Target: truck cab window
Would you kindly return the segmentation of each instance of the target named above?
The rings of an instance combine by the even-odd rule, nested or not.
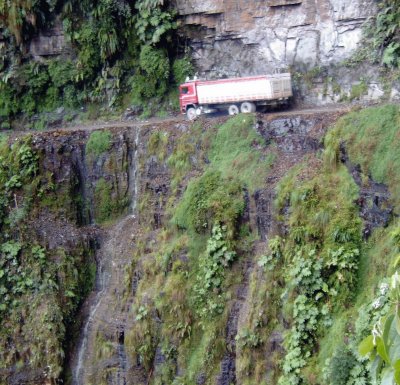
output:
[[[181,94],[187,94],[189,92],[189,88],[187,87],[182,87],[181,90]]]

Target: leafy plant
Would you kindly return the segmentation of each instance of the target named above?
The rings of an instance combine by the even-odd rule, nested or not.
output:
[[[139,58],[140,71],[131,79],[132,87],[136,97],[139,97],[139,99],[144,100],[154,97],[164,95],[167,90],[168,81],[170,72],[170,68],[169,59],[165,50],[146,45],[142,47]]]
[[[383,63],[389,66],[397,67],[400,51],[400,10],[399,12],[400,4],[398,0],[382,0],[379,5],[379,11],[376,19],[374,31],[375,45],[384,51],[383,56]]]
[[[263,267],[269,270],[273,270],[278,262],[282,259],[283,255],[282,245],[283,241],[281,237],[277,236],[269,240],[269,244],[270,254],[261,256],[258,263],[259,267]]]
[[[194,73],[194,67],[191,61],[189,56],[185,56],[185,57],[178,59],[177,59],[173,62],[172,71],[174,79],[177,84],[181,84],[185,81],[187,77],[191,77]]]
[[[199,271],[196,277],[196,282],[193,288],[196,306],[200,317],[204,319],[212,318],[216,315],[221,314],[224,308],[224,299],[220,290],[222,287],[224,279],[224,269],[230,266],[237,254],[233,251],[229,250],[229,245],[226,240],[226,226],[221,226],[218,222],[213,225],[211,236],[207,242],[207,248],[205,253],[200,256],[199,267]]]
[[[399,274],[396,272],[391,279],[391,294],[392,300],[395,306],[394,312],[389,313],[385,318],[381,318],[375,325],[371,335],[364,339],[359,346],[359,351],[362,356],[368,354],[372,363],[370,368],[372,377],[375,381],[381,380],[381,384],[400,384],[400,314],[399,310],[400,302],[400,281]]]
[[[166,34],[177,26],[174,20],[175,12],[164,7],[163,8],[164,0],[140,0],[136,2],[135,7],[138,12],[135,25],[139,37],[141,41],[147,44],[154,44],[159,43],[164,36]]]
[[[357,360],[352,351],[345,346],[339,346],[336,350],[330,362],[330,373],[329,380],[331,385],[342,385],[347,384],[351,376],[351,372],[354,367],[358,364]]]

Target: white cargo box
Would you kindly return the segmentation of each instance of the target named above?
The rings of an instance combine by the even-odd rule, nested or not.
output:
[[[283,73],[285,74],[267,75],[244,78],[234,78],[215,81],[197,82],[197,94],[199,104],[213,104],[230,103],[248,101],[257,101],[283,99],[292,96],[291,81],[290,73]]]

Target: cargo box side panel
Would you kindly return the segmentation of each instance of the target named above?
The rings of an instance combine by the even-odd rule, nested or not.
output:
[[[246,101],[268,100],[272,98],[272,90],[270,81],[265,78],[264,79],[260,79],[241,81],[236,81],[216,83],[208,84],[204,83],[197,86],[198,99],[200,104],[208,104],[231,103]]]
[[[271,80],[272,94],[272,99],[276,99],[287,98],[291,96],[292,96],[292,92],[291,83],[290,77],[282,77],[278,78],[272,78]]]

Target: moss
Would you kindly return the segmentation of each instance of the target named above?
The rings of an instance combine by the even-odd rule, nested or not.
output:
[[[94,131],[91,133],[85,148],[86,153],[89,157],[94,158],[99,156],[109,150],[111,143],[111,132],[104,130],[100,130],[98,131]]]
[[[100,223],[104,223],[106,221],[114,219],[122,213],[126,208],[128,204],[128,199],[119,196],[118,191],[114,191],[114,186],[110,182],[103,178],[100,178],[97,182],[95,187],[94,196],[94,215],[96,222]]]
[[[159,161],[163,161],[165,158],[167,154],[168,134],[167,132],[159,131],[154,131],[151,135],[148,141],[147,147],[147,151],[148,155],[156,155]]]

